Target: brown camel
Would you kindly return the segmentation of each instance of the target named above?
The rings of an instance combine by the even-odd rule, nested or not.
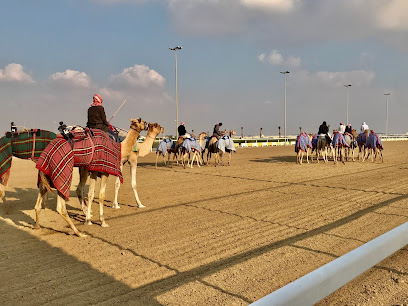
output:
[[[214,155],[214,165],[217,166],[217,161],[218,163],[217,156],[217,144],[218,140],[216,136],[213,135],[210,139],[208,143],[207,154],[207,160],[206,164],[208,165],[209,164],[209,160],[211,160],[211,157],[213,153]],[[221,137],[222,137],[228,133],[227,130],[225,130],[221,132]]]
[[[89,224],[90,220],[90,208],[93,200],[95,183],[98,173],[99,172],[92,172],[88,198],[88,208],[84,199],[84,187],[89,173],[87,169],[80,167],[80,183],[77,189],[77,194],[80,201],[82,209],[86,215],[86,223]],[[130,129],[125,139],[121,144],[121,161],[126,160],[131,153],[131,149],[136,141],[140,133],[145,127],[146,122],[140,119],[131,119]],[[39,171],[40,180],[39,181],[39,192],[35,206],[36,214],[36,223],[35,228],[40,230],[40,222],[39,218],[41,210],[41,206],[44,197],[48,191],[51,191],[50,180],[43,172]],[[76,235],[83,238],[86,235],[78,231],[67,213],[65,200],[61,193],[58,191],[57,202],[57,211],[69,225]],[[105,195],[106,183],[108,176],[106,173],[101,173],[101,183],[99,200],[100,202],[100,220],[102,226],[107,226],[103,214],[103,203]]]

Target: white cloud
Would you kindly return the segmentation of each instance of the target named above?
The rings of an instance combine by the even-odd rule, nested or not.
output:
[[[408,1],[404,0],[387,1],[383,0],[350,0],[346,1],[330,0],[238,0],[167,0],[169,12],[173,23],[178,30],[188,35],[211,35],[215,36],[242,35],[250,37],[258,41],[273,42],[275,45],[277,40],[283,46],[287,44],[293,45],[321,41],[353,41],[363,39],[375,39],[389,45],[391,41],[395,46],[408,48],[405,37],[408,30]]]
[[[325,71],[319,71],[315,73],[311,73],[307,71],[300,71],[295,73],[291,76],[298,84],[302,84],[306,87],[313,83],[323,85],[330,87],[341,87],[346,84],[352,84],[353,87],[357,86],[361,87],[370,85],[375,77],[375,72],[371,70],[356,70],[352,71],[335,72]]]
[[[90,79],[85,72],[81,72],[72,70],[67,70],[64,72],[58,72],[50,76],[50,79],[57,82],[70,86],[88,88],[91,86],[91,81]]]
[[[289,11],[293,9],[295,4],[295,0],[241,0],[242,5],[249,8],[260,9],[266,9],[283,12]]]
[[[282,54],[278,53],[278,51],[277,50],[273,50],[269,55],[263,53],[258,56],[258,60],[262,62],[267,62],[272,65],[278,65],[290,67],[299,67],[301,64],[301,59],[298,57],[290,56],[285,59]]]
[[[404,0],[394,0],[392,1],[384,1],[379,3],[378,8],[378,23],[379,27],[386,29],[393,30],[404,30],[404,31],[408,30],[408,1]]]
[[[111,76],[111,81],[115,84],[121,86],[127,86],[147,88],[150,87],[163,87],[165,82],[165,78],[154,70],[145,65],[134,65],[133,67],[129,67],[124,69],[120,74]]]
[[[0,81],[13,81],[17,82],[34,83],[34,82],[30,75],[26,74],[23,70],[23,66],[20,64],[12,63],[7,65],[4,69],[0,69]]]

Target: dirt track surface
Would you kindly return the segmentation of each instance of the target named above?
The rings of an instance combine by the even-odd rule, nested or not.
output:
[[[120,210],[110,208],[113,198],[114,179],[109,177],[105,213],[110,228],[99,227],[99,211],[97,203],[93,204],[94,226],[83,225],[84,218],[74,191],[76,187],[74,182],[67,208],[78,229],[89,235],[85,238],[77,238],[55,210],[56,202],[54,194],[50,196],[49,207],[41,212],[41,230],[34,230],[37,173],[32,162],[14,159],[7,191],[7,205],[0,204],[0,236],[1,240],[0,305],[72,304],[133,305],[247,305],[384,233],[408,221],[408,142],[384,142],[384,163],[348,162],[344,165],[328,163],[296,165],[293,147],[241,148],[233,157],[232,166],[216,167],[211,166],[191,169],[154,167],[155,153],[140,159],[137,174],[139,196],[146,208],[137,209],[130,183],[128,165],[124,169],[124,182],[119,195]],[[322,301],[318,305],[392,305],[408,303],[408,247],[391,256]]]

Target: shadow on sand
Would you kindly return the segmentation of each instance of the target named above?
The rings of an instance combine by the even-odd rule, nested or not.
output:
[[[265,159],[256,159],[250,160],[251,162],[268,163],[296,163],[296,156],[275,156]],[[306,161],[306,157],[304,157],[304,161]]]

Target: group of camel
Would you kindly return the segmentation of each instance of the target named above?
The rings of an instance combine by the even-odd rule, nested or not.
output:
[[[208,165],[211,160],[212,156],[214,156],[214,166],[223,165],[223,160],[222,162],[223,155],[228,154],[228,165],[232,164],[231,163],[232,152],[235,152],[235,148],[233,144],[232,137],[237,133],[233,130],[228,131],[224,130],[220,139],[214,136],[211,137],[205,132],[200,133],[197,140],[193,138],[188,138],[181,136],[178,139],[175,143],[169,139],[164,139],[158,146],[156,154],[156,162],[155,167],[157,167],[158,160],[160,156],[162,157],[164,166],[167,167],[170,163],[171,154],[173,154],[173,159],[171,165],[173,168],[174,162],[179,163],[185,168],[187,163],[187,167],[193,168],[194,161],[196,161],[197,166]],[[207,155],[206,162],[204,162],[205,150],[207,150]],[[225,142],[232,143],[232,146],[225,146]]]
[[[307,163],[309,163],[309,156],[311,157],[311,161],[313,164],[313,154],[315,151],[317,163],[321,157],[326,164],[330,155],[332,156],[335,164],[340,160],[343,164],[348,160],[350,155],[352,156],[352,162],[356,160],[354,151],[358,147],[358,160],[365,161],[370,155],[372,163],[378,155],[382,163],[383,159],[382,151],[383,149],[381,141],[378,135],[372,130],[366,130],[358,135],[355,129],[352,129],[352,133],[346,133],[342,134],[335,130],[333,131],[333,135],[329,140],[327,135],[323,135],[301,133],[297,138],[295,149],[297,154],[297,163],[301,165],[305,154],[306,156]]]
[[[164,128],[156,123],[148,123],[140,118],[138,119],[131,119],[130,129],[126,137],[120,144],[120,170],[121,172],[125,163],[130,163],[131,178],[131,182],[138,208],[145,207],[140,200],[137,192],[136,173],[138,157],[142,157],[150,153],[156,136],[160,133],[164,133]],[[89,171],[86,166],[79,167],[80,177],[80,182],[76,190],[77,195],[80,202],[82,210],[85,215],[85,224],[91,225],[91,207],[94,197],[96,181],[97,177],[100,176],[99,209],[100,210],[99,219],[102,227],[107,227],[108,225],[105,220],[103,211],[105,195],[106,185],[109,174],[100,172]],[[36,216],[36,221],[35,228],[40,229],[40,215],[42,203],[47,200],[47,193],[51,191],[52,182],[50,177],[39,171],[39,180],[38,184],[39,192],[35,206]],[[77,236],[82,237],[87,235],[77,230],[75,226],[67,213],[65,196],[59,191],[57,191],[57,211],[68,224]],[[141,131],[147,129],[147,135],[143,143],[140,143],[136,152],[132,150]],[[120,208],[117,201],[120,184],[119,176],[115,182],[115,192],[113,208]],[[85,185],[88,178],[90,178],[88,197],[87,202],[84,194],[85,190]],[[0,181],[0,199],[4,198],[4,186]]]

